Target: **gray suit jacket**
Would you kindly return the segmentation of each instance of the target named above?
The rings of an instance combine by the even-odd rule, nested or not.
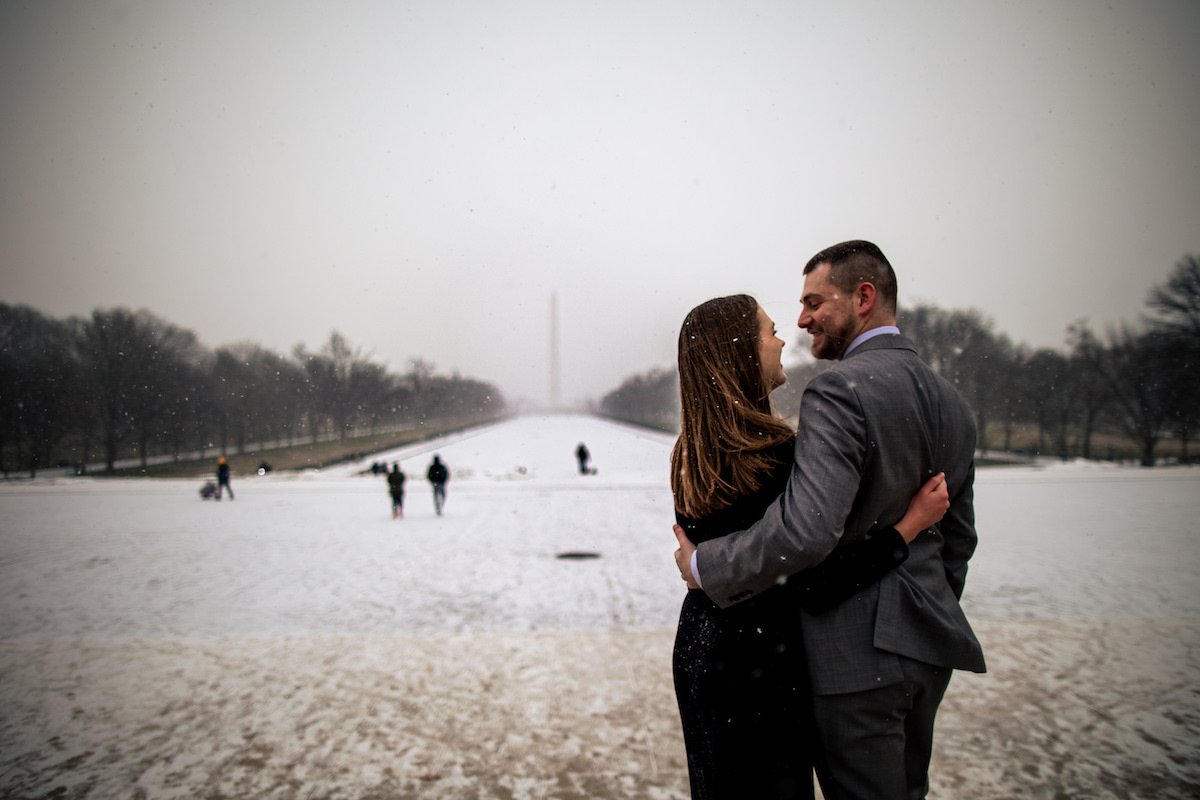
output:
[[[902,517],[913,494],[929,476],[945,471],[952,505],[935,532],[924,532],[911,544],[908,562],[822,616],[801,615],[814,690],[821,695],[869,690],[903,680],[898,654],[937,666],[984,672],[982,650],[959,605],[969,560],[977,544],[973,507],[975,428],[971,412],[957,391],[920,360],[913,345],[904,337],[885,333],[865,342],[834,367],[813,379],[803,393],[792,474],[784,493],[752,528],[698,545],[697,564],[704,591],[721,607],[735,604],[824,559],[839,543],[855,541],[877,524],[893,524]]]

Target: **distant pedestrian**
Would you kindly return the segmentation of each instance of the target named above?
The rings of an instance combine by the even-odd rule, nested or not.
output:
[[[575,450],[575,454],[578,464],[580,474],[589,474],[589,469],[590,453],[585,444],[581,442]]]
[[[215,499],[220,502],[223,491],[228,491],[230,500],[234,500],[234,494],[232,491],[230,483],[230,468],[225,457],[219,457],[216,475],[217,479],[217,489]]]
[[[403,518],[403,509],[404,487],[406,476],[401,472],[397,463],[393,463],[391,472],[387,474],[387,482],[392,503],[392,519]],[[387,470],[385,464],[383,469]]]
[[[449,471],[436,454],[427,471],[427,478],[432,485],[435,510],[438,516],[442,515],[446,497],[445,486],[449,478]]]

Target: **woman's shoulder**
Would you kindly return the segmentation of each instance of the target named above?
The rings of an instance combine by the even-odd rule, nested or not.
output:
[[[711,532],[709,538],[744,528],[760,518],[767,505],[781,493],[791,472],[794,456],[795,437],[791,436],[777,441],[765,450],[767,463],[764,474],[760,475],[758,489],[735,498],[726,505],[700,517],[692,517],[676,511],[676,520],[695,541],[691,533]]]
[[[752,523],[755,519],[746,513],[746,502],[744,499],[733,504],[714,511],[702,517],[689,517],[676,511],[676,520],[693,542],[706,541],[747,527],[746,518]]]

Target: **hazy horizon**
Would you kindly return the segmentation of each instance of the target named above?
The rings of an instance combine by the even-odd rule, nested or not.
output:
[[[506,402],[513,404],[515,408],[546,409],[557,407],[585,410],[609,392],[617,388],[625,379],[657,369],[675,369],[675,356],[673,351],[669,359],[661,363],[649,364],[620,376],[614,383],[591,396],[560,397],[556,402],[549,394],[543,397],[507,394],[501,385],[495,384],[504,396]],[[277,354],[290,357],[298,346],[310,353],[321,352],[329,341],[329,335],[320,340],[297,342],[289,347],[275,348],[253,339],[216,343],[207,341],[196,331],[166,317],[154,309],[115,305],[92,310],[107,310],[122,308],[133,313],[148,312],[164,322],[184,328],[196,334],[200,344],[212,351],[224,346],[252,345],[264,347]],[[383,365],[393,374],[404,374],[410,371],[415,360],[433,367],[435,375],[453,375],[495,383],[484,377],[457,369],[447,368],[428,357],[416,352],[402,363],[394,363],[382,358],[371,348],[362,343],[347,339],[346,343],[358,356]],[[788,368],[813,359],[807,348],[811,337],[798,329],[793,333],[785,329],[786,321],[780,322],[780,335],[790,342],[783,355],[784,366]],[[45,310],[29,306],[46,316],[64,321],[73,318],[90,318],[91,311],[81,314],[59,315],[48,314]],[[994,334],[1008,337],[1017,346],[1032,346],[1013,337],[1010,333],[993,326]],[[1070,351],[1064,342],[1057,345],[1042,345],[1061,352]],[[976,309],[938,307],[945,311],[968,311]],[[1102,328],[1095,331],[1104,337],[1109,328]],[[344,332],[331,328],[330,332],[344,336]],[[1114,322],[1136,322],[1132,319]],[[985,315],[986,321],[995,322]]]
[[[599,398],[627,376],[672,364],[678,324],[691,307],[712,296],[746,291],[758,297],[793,344],[802,264],[818,249],[847,238],[877,241],[898,270],[902,304],[978,310],[1017,343],[1061,348],[1069,324],[1084,317],[1097,329],[1139,318],[1147,292],[1200,246],[1199,78],[1191,46],[1200,27],[1200,4],[1185,2],[902,4],[853,2],[829,8],[771,1],[700,7],[684,3],[367,3],[166,4],[107,1],[0,4],[0,299],[60,318],[112,307],[142,308],[195,333],[210,348],[248,340],[284,354],[298,344],[317,350],[335,329],[372,358],[402,372],[412,358],[496,384],[512,400],[548,399],[550,293],[558,294],[562,399]]]

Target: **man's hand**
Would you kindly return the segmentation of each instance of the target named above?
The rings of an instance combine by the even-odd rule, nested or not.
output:
[[[689,540],[681,526],[675,524],[673,529],[680,547],[674,552],[676,564],[682,578],[690,589],[697,589],[701,588],[694,578],[691,571],[691,558],[696,549],[695,545]]]

